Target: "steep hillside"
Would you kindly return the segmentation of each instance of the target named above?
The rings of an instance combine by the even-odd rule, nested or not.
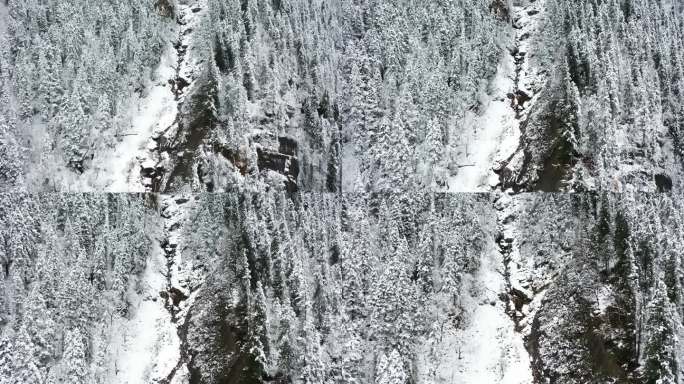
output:
[[[119,158],[120,145],[131,146],[126,138],[137,133],[131,132],[138,100],[147,98],[146,85],[151,82],[151,70],[159,63],[165,44],[169,15],[160,2],[139,2],[9,1],[2,5],[0,16],[7,20],[3,48],[0,63],[4,103],[0,114],[4,133],[3,146],[10,148],[2,151],[3,186],[50,191],[82,191],[105,188],[111,184],[112,163],[129,160]]]
[[[146,347],[129,322],[145,310],[144,300],[156,299],[157,292],[151,291],[143,278],[153,266],[151,235],[157,232],[154,212],[155,196],[117,195],[3,194],[0,198],[0,262],[2,279],[0,283],[0,383],[38,383],[55,382],[84,383],[102,382],[141,383],[143,376],[126,381],[118,379],[124,374],[134,375],[135,366],[145,367],[152,354],[135,354]],[[158,336],[154,333],[145,336],[152,339]]]
[[[682,190],[684,183],[684,4],[673,0],[0,0],[0,384],[111,383],[148,384],[454,384],[684,384],[684,244]]]
[[[665,192],[680,188],[682,177],[681,117],[682,57],[681,41],[683,8],[679,2],[657,2],[634,0],[588,1],[554,1],[546,4],[547,26],[534,45],[539,52],[536,65],[546,71],[549,79],[522,129],[519,153],[520,161],[510,165],[513,171],[503,183],[515,189],[551,191],[565,190],[580,191],[592,190]]]
[[[515,243],[507,267],[515,308],[509,309],[524,336],[531,356],[534,378],[540,382],[587,383],[679,383],[683,380],[681,345],[683,307],[680,292],[684,276],[681,264],[681,228],[683,209],[678,199],[656,194],[618,195],[581,194],[577,195],[522,195],[518,204],[522,209],[515,213]]]
[[[270,382],[491,383],[680,383],[682,379],[682,297],[681,224],[684,210],[677,200],[664,195],[521,195],[483,194],[351,195],[235,192],[189,196],[127,195],[3,195],[0,265],[4,277],[0,299],[0,379],[13,384],[64,379],[70,382],[255,383]]]
[[[667,191],[679,188],[681,177],[681,63],[682,7],[676,2],[651,2],[643,0],[579,1],[480,0],[430,1],[285,1],[148,0],[138,3],[9,1],[1,6],[3,50],[0,59],[3,104],[1,113],[0,173],[4,188],[57,191],[232,191],[240,185],[288,191],[402,192],[422,189],[465,192],[498,190],[531,191]]]

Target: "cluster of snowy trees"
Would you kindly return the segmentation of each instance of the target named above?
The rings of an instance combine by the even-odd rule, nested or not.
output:
[[[195,274],[190,287],[202,287],[188,317],[187,342],[194,355],[190,368],[192,378],[202,382],[278,380],[289,382],[361,382],[398,383],[424,376],[418,365],[423,340],[438,337],[445,326],[466,329],[475,305],[479,305],[477,276],[486,252],[495,252],[496,217],[492,196],[463,194],[448,195],[358,194],[300,194],[295,198],[282,194],[235,193],[203,196],[192,215],[188,245],[180,252],[189,256],[183,268]],[[519,311],[517,320],[528,315],[526,343],[531,355],[533,373],[537,379],[571,383],[618,381],[675,384],[682,374],[680,336],[684,307],[680,292],[684,281],[681,230],[684,207],[667,195],[603,195],[590,193],[573,195],[534,194],[515,197],[519,208],[514,214],[520,253],[516,279],[526,280],[529,291],[542,298],[536,307]],[[503,300],[525,300],[512,290]]]
[[[681,293],[684,276],[682,264],[682,226],[684,218],[681,204],[675,199],[666,195],[619,195],[580,194],[559,196],[547,195],[530,195],[524,198],[527,208],[521,216],[522,234],[530,244],[520,250],[527,263],[533,291],[544,294],[543,300],[533,319],[528,341],[536,377],[564,383],[609,382],[644,383],[678,383],[682,376],[680,339],[682,334],[681,320],[684,315],[684,308]]]
[[[397,192],[414,188],[444,189],[449,176],[466,164],[455,164],[471,123],[464,118],[469,111],[480,112],[501,58],[512,50],[515,27],[511,2],[482,0],[414,1],[348,0],[336,3],[296,0],[212,0],[202,3],[201,21],[191,33],[191,48],[177,42],[179,61],[193,62],[195,72],[187,79],[165,79],[192,85],[192,97],[180,101],[183,126],[174,142],[173,154],[188,152],[166,170],[181,175],[185,183],[215,191],[226,190],[247,180],[278,180],[277,172],[293,175],[300,190]],[[668,190],[679,185],[682,163],[682,7],[678,2],[635,0],[545,2],[542,17],[526,60],[547,79],[522,129],[523,164],[503,185],[526,190]],[[6,186],[25,181],[48,189],[57,169],[66,167],[77,174],[88,168],[91,157],[114,145],[128,131],[137,100],[134,93],[144,97],[150,74],[179,28],[176,1],[83,2],[9,1],[0,11],[5,26],[0,32],[0,160],[0,177]],[[278,152],[278,139],[284,137],[297,143],[295,164],[268,169],[258,150]]]
[[[131,303],[143,290],[142,275],[151,256],[151,242],[178,230],[179,257],[166,260],[167,300],[179,287],[191,293],[170,307],[191,383],[259,382],[404,384],[426,379],[420,362],[436,356],[444,335],[466,329],[477,306],[506,307],[525,339],[535,378],[541,382],[678,384],[684,377],[684,297],[684,204],[670,194],[631,194],[632,190],[671,191],[683,185],[684,6],[675,0],[548,0],[527,58],[545,80],[521,127],[522,167],[502,176],[504,189],[543,191],[572,190],[577,194],[527,194],[497,199],[496,195],[415,193],[410,191],[443,189],[456,164],[466,130],[473,129],[465,115],[480,113],[501,57],[511,53],[517,20],[510,20],[513,2],[500,0],[208,0],[190,4],[167,1],[0,0],[0,191],[17,187],[34,192],[52,187],[62,168],[75,175],[88,169],[93,156],[111,149],[125,133],[151,81],[167,83],[176,96],[169,136],[155,137],[161,191],[200,190],[225,193],[195,195],[175,205],[183,214],[155,212],[158,194],[0,194],[0,384],[116,381],[117,368],[111,347],[114,326],[131,318]],[[498,261],[497,243],[516,247],[499,267],[506,292],[484,292],[483,264]],[[149,78],[165,49],[177,50],[173,79]],[[587,190],[629,191],[625,194],[591,193]],[[195,20],[176,13],[182,4]]]
[[[421,340],[446,322],[465,323],[471,309],[460,307],[462,297],[469,294],[466,281],[478,270],[482,253],[491,250],[492,235],[483,229],[495,220],[489,196],[464,195],[458,196],[347,195],[303,194],[293,200],[282,194],[234,194],[204,195],[193,214],[184,255],[195,255],[185,267],[188,271],[203,270],[202,288],[189,316],[187,334],[189,348],[195,352],[190,368],[192,380],[209,383],[226,382],[258,382],[263,379],[287,382],[357,382],[398,383],[416,373],[413,361]]]
[[[256,176],[258,170],[255,146],[276,148],[275,139],[284,135],[297,141],[300,173],[298,183],[303,190],[398,192],[416,187],[443,188],[450,173],[457,172],[456,152],[467,129],[466,110],[477,111],[503,55],[511,50],[514,28],[509,21],[510,5],[501,5],[506,12],[493,12],[491,2],[475,0],[410,2],[348,1],[340,3],[252,0],[248,1],[210,2],[205,29],[198,39],[207,45],[205,63],[217,90],[216,115],[208,128],[202,171],[212,175],[212,184],[227,187],[241,181],[224,175],[231,172]],[[627,0],[599,1],[553,1],[545,5],[539,35],[534,37],[528,61],[548,78],[522,129],[525,164],[505,186],[528,190],[668,190],[676,185],[681,168],[681,60],[681,6],[675,2]]]
[[[512,31],[507,18],[501,18],[491,11],[491,2],[462,0],[458,1],[391,2],[375,1],[356,3],[350,6],[348,33],[344,48],[341,75],[342,87],[340,105],[343,140],[343,184],[346,191],[370,191],[385,192],[407,190],[417,187],[440,188],[446,184],[447,167],[454,165],[451,148],[460,143],[459,136],[465,129],[463,118],[467,109],[476,109],[501,58],[511,42]]]
[[[269,179],[271,170],[257,168],[257,147],[278,152],[278,137],[286,137],[297,143],[297,159],[300,165],[299,187],[308,190],[338,190],[339,168],[338,155],[340,146],[336,97],[338,58],[336,47],[340,45],[340,4],[321,1],[280,1],[248,0],[214,1],[207,1],[208,12],[200,31],[194,33],[193,39],[206,48],[198,50],[205,75],[199,80],[206,91],[210,91],[213,105],[212,118],[201,125],[202,153],[199,160],[207,190],[229,190],[238,183]]]
[[[666,191],[681,184],[682,176],[682,95],[684,69],[682,51],[684,10],[679,2],[667,1],[623,0],[597,1],[593,0],[571,1],[548,1],[544,31],[535,45],[536,66],[547,69],[550,77],[536,113],[532,114],[523,135],[523,143],[531,164],[520,181],[530,181],[527,189],[558,190]]]
[[[158,63],[165,44],[165,27],[169,22],[158,13],[153,2],[122,1],[46,1],[29,0],[7,2],[7,30],[0,37],[3,42],[0,57],[0,96],[3,100],[0,112],[0,131],[3,135],[0,153],[0,178],[9,183],[21,182],[21,174],[29,173],[39,179],[30,182],[43,183],[42,177],[52,177],[51,172],[66,167],[75,172],[81,172],[95,153],[115,144],[119,137],[129,129],[129,101],[134,92],[142,95],[150,78],[151,69]]]
[[[408,189],[412,186],[444,187],[451,154],[449,147],[458,143],[466,109],[475,109],[510,39],[508,21],[491,13],[488,1],[479,0],[411,2],[347,1],[332,4],[324,1],[236,1],[209,1],[206,25],[196,39],[207,45],[205,64],[209,78],[202,80],[216,84],[216,111],[203,140],[202,171],[211,176],[212,189],[226,189],[240,180],[224,176],[231,172],[252,178],[259,171],[256,166],[256,146],[277,149],[276,138],[285,136],[298,143],[299,187],[305,190],[387,191]]]
[[[172,266],[181,287],[193,295],[179,323],[182,353],[186,353],[191,382],[352,382],[401,383],[428,378],[418,362],[426,359],[425,341],[444,336],[444,327],[457,331],[469,328],[477,305],[496,305],[481,299],[490,296],[480,279],[483,264],[499,239],[495,196],[484,194],[303,194],[237,192],[197,195],[181,230],[180,264]],[[502,278],[520,283],[497,298],[516,305],[515,321],[523,327],[536,378],[571,383],[614,381],[675,384],[682,378],[681,323],[684,313],[682,256],[684,208],[676,198],[663,194],[532,194],[516,196],[511,219],[516,229],[517,268],[501,265]],[[73,194],[4,194],[0,200],[0,383],[17,383],[117,381],[112,348],[113,327],[133,316],[132,297],[143,290],[142,274],[150,258],[152,237],[159,235],[164,215],[156,213],[157,195]],[[515,290],[520,284],[531,294],[526,300]]]
[[[145,267],[150,248],[146,230],[155,196],[125,195],[51,194],[30,195],[22,194],[3,194],[0,199],[0,309],[0,383],[83,383],[103,382],[114,369],[108,347],[113,323],[130,315],[127,295],[136,289],[137,276]]]

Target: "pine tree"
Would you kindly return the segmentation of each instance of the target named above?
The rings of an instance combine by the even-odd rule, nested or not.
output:
[[[411,179],[413,152],[409,144],[407,133],[405,129],[405,125],[399,120],[399,116],[391,120],[386,117],[383,118],[376,136],[376,141],[370,149],[374,167],[372,180],[375,180],[374,191],[383,192],[395,192],[400,190],[404,190],[409,187],[408,183]]]
[[[444,183],[442,176],[439,171],[439,163],[444,154],[444,148],[442,138],[442,130],[439,122],[435,119],[430,119],[427,124],[426,129],[426,135],[418,150],[418,171],[422,176],[422,184],[430,188],[434,188],[434,183],[440,185]]]
[[[74,87],[69,97],[65,99],[61,107],[60,115],[59,119],[60,123],[60,129],[63,139],[61,145],[66,157],[66,161],[72,168],[77,169],[80,163],[83,159],[84,152],[83,147],[83,140],[88,136],[84,134],[88,119],[82,105],[82,99],[79,87]]]
[[[396,349],[392,349],[388,357],[385,353],[381,353],[376,365],[375,384],[404,384],[407,382],[408,378],[407,374],[405,373],[401,356]]]
[[[37,91],[38,99],[37,107],[43,118],[47,120],[53,117],[56,112],[57,108],[61,103],[60,99],[61,95],[61,85],[55,71],[55,65],[53,62],[56,58],[52,57],[49,61],[44,51],[39,52],[38,68],[40,75]]]
[[[51,379],[55,382],[67,382],[77,384],[88,384],[92,379],[89,374],[87,365],[86,354],[86,346],[84,343],[84,337],[78,328],[65,331],[63,342],[64,346],[63,353],[58,366],[50,372]]]
[[[355,60],[351,62],[350,73],[344,101],[344,115],[343,119],[344,127],[343,131],[344,135],[343,139],[345,143],[352,141],[361,150],[366,147],[364,136],[365,131],[364,116],[363,87],[363,80],[358,65]],[[347,49],[348,51],[352,50],[354,46],[350,45]]]
[[[22,167],[21,167],[23,155],[20,144],[17,140],[12,126],[12,122],[8,121],[0,110],[0,180],[2,181],[0,190],[8,189],[21,182]]]
[[[665,284],[659,278],[654,288],[653,297],[647,306],[646,334],[645,338],[646,342],[644,349],[643,366],[643,379],[645,384],[673,384],[677,383],[676,346],[674,343],[674,330],[672,322],[674,315],[672,312],[671,305],[668,300]]]
[[[15,86],[17,89],[17,96],[19,104],[19,116],[23,119],[27,119],[33,116],[34,112],[34,106],[33,106],[35,94],[33,80],[35,76],[36,69],[34,64],[31,60],[28,52],[24,51],[19,52],[16,62],[17,74],[15,81]]]
[[[267,333],[269,329],[267,316],[266,299],[261,282],[257,282],[255,291],[250,304],[249,326],[248,330],[247,343],[248,352],[253,362],[251,367],[249,367],[247,375],[259,378],[266,369],[269,360],[270,346],[270,341]]]
[[[20,327],[18,334],[13,344],[13,361],[11,375],[8,382],[10,384],[39,384],[43,382],[44,375],[38,365],[34,354],[35,348],[25,327]]]

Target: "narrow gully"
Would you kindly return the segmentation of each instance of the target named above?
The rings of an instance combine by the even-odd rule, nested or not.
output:
[[[531,0],[520,5],[513,5],[513,11],[511,15],[511,25],[515,34],[515,44],[509,53],[512,57],[515,67],[513,76],[514,86],[512,92],[506,95],[515,114],[516,127],[520,134],[516,149],[492,168],[499,178],[499,183],[492,190],[505,190],[509,188],[510,181],[506,179],[511,177],[521,163],[523,154],[521,150],[524,130],[530,111],[534,105],[543,85],[544,79],[542,75],[543,71],[538,71],[531,67],[531,58],[533,54],[530,50],[533,40],[540,30],[540,24],[544,11],[544,0]],[[513,192],[517,193],[524,188],[514,187]]]
[[[169,191],[170,173],[173,169],[176,160],[171,157],[184,153],[177,142],[182,116],[182,107],[189,89],[194,85],[197,74],[191,59],[193,35],[197,27],[198,22],[206,9],[206,5],[200,0],[188,4],[180,4],[175,17],[178,30],[176,38],[172,46],[176,59],[173,78],[167,80],[176,103],[175,115],[171,124],[154,134],[150,139],[149,149],[145,158],[140,162],[142,183],[148,192],[158,193]]]
[[[514,163],[514,158],[519,155],[523,142],[519,142],[515,151],[498,167],[494,169],[499,179],[499,183],[491,189],[498,194],[494,201],[494,206],[497,212],[497,232],[495,237],[496,247],[502,256],[505,293],[502,298],[506,309],[506,313],[513,323],[515,331],[523,341],[530,358],[530,364],[534,374],[534,351],[532,347],[529,333],[531,329],[526,329],[526,316],[535,316],[534,311],[527,313],[530,305],[534,299],[535,294],[519,287],[514,281],[517,277],[512,275],[518,268],[513,269],[511,263],[518,262],[514,259],[514,253],[519,253],[519,242],[515,228],[518,211],[520,207],[515,196],[521,192],[516,189],[506,191],[506,178],[513,170],[508,167]],[[529,66],[530,62],[528,49],[534,33],[539,31],[538,24],[544,8],[544,0],[534,0],[525,5],[513,5],[512,24],[516,34],[514,47],[510,53],[515,63],[514,90],[507,95],[515,114],[516,123],[519,130],[523,130],[530,110],[533,106],[539,91],[538,87],[542,80]],[[524,140],[521,134],[520,141]]]
[[[165,301],[165,307],[171,317],[171,321],[175,326],[179,340],[179,359],[165,378],[160,380],[160,384],[168,384],[172,383],[177,374],[191,361],[192,357],[187,342],[188,322],[191,315],[190,307],[192,306],[192,288],[185,292],[179,281],[180,279],[175,272],[180,270],[179,266],[181,258],[182,245],[179,241],[187,211],[189,207],[189,199],[167,195],[162,198],[162,209],[161,216],[164,222],[164,237],[159,240],[166,257],[166,291],[159,293]]]

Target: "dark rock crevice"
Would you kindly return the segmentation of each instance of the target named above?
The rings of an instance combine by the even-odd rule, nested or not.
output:
[[[175,234],[182,229],[182,224],[179,218],[183,216],[180,211],[187,209],[188,199],[168,196],[163,203],[161,216],[164,221],[164,235],[159,241],[159,245],[163,251],[166,259],[166,289],[159,294],[164,301],[164,306],[169,313],[176,330],[179,340],[179,358],[177,362],[165,378],[161,380],[159,384],[170,384],[181,368],[190,364],[193,358],[193,352],[188,342],[188,324],[193,313],[192,309],[193,303],[189,300],[191,295],[199,289],[200,285],[196,285],[185,288],[174,285],[174,274],[178,269],[177,261],[179,260],[180,244],[175,241]]]
[[[569,188],[582,189],[582,185],[572,185],[573,170],[577,164],[591,162],[578,152],[576,142],[579,137],[577,98],[578,94],[572,79],[566,78],[567,66],[560,66],[550,71],[542,70],[534,71],[529,68],[530,52],[526,52],[531,34],[538,31],[540,21],[534,19],[541,17],[541,11],[544,5],[540,0],[518,9],[513,21],[513,28],[521,30],[516,33],[516,44],[510,53],[515,64],[514,90],[507,95],[519,124],[520,137],[517,149],[493,170],[499,175],[501,190],[511,189],[516,193],[530,191],[553,192]],[[538,77],[535,81],[530,76]]]
[[[193,5],[181,5],[175,16],[178,32],[177,40],[173,45],[177,58],[174,77],[167,80],[177,104],[177,112],[174,121],[155,137],[151,137],[154,145],[149,156],[155,164],[151,165],[145,161],[141,167],[141,179],[149,192],[175,192],[179,180],[190,181],[194,178],[194,161],[203,139],[217,123],[216,111],[218,104],[216,85],[216,79],[208,69],[198,72],[199,68],[192,68],[189,58],[194,30],[192,20],[202,16],[198,13],[204,8],[197,3]],[[160,3],[168,0],[159,0]]]
[[[515,225],[516,217],[516,213],[510,209],[510,205],[514,203],[511,200],[507,201],[505,196],[499,196],[494,202],[494,206],[497,211],[497,232],[494,239],[498,250],[502,257],[503,274],[505,290],[500,296],[506,309],[506,315],[513,321],[515,331],[523,341],[527,350],[530,355],[532,364],[534,364],[534,349],[531,343],[532,341],[530,335],[526,335],[524,321],[526,316],[525,307],[530,305],[534,298],[530,296],[530,292],[526,292],[518,288],[512,281],[513,278],[510,265],[517,261],[512,260],[512,256],[520,241],[514,237],[515,231],[509,230]],[[539,380],[536,376],[534,380]]]

